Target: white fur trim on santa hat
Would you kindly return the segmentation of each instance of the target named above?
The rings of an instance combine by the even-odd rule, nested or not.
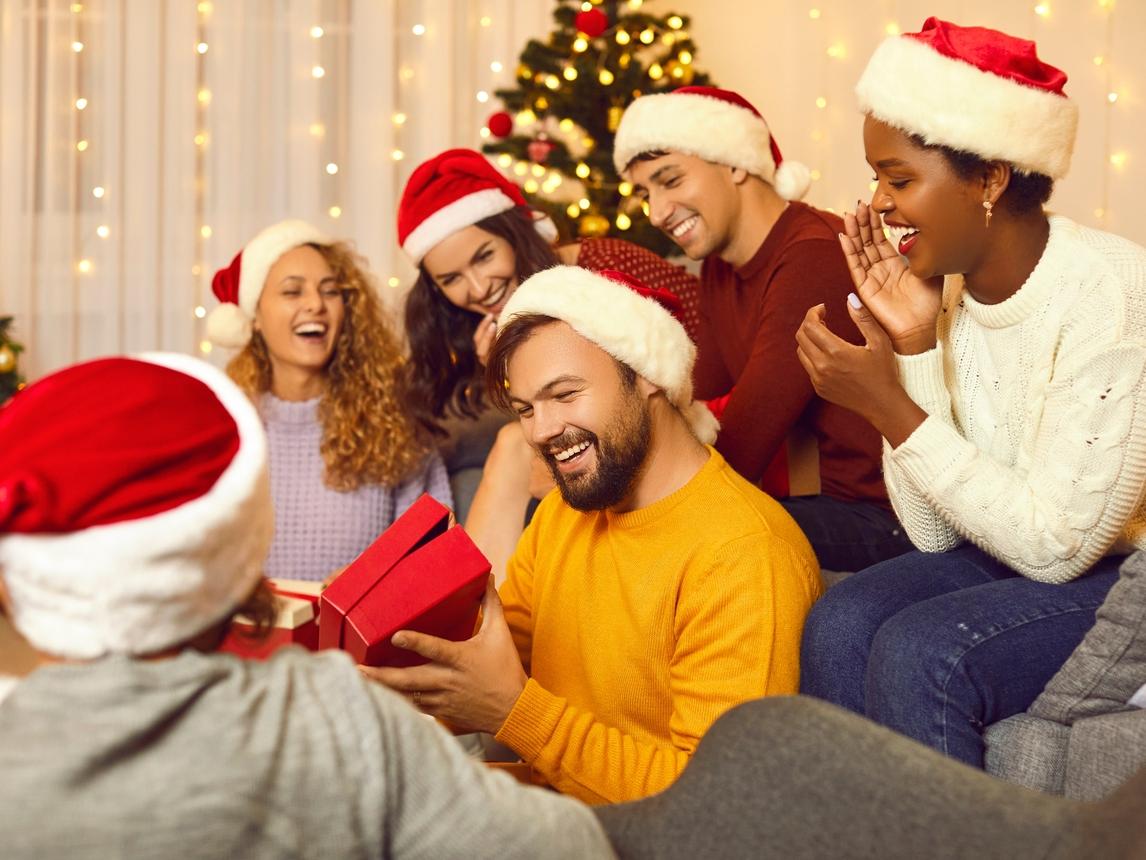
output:
[[[693,407],[691,375],[696,353],[695,347],[684,328],[670,312],[653,299],[642,296],[629,287],[583,268],[574,266],[556,266],[542,271],[525,280],[511,296],[498,320],[498,332],[503,331],[514,317],[530,314],[542,314],[565,322],[578,333],[664,391],[669,400],[680,410],[701,441],[708,444],[715,440],[717,426],[711,413],[704,407],[705,419]]]
[[[948,57],[912,38],[901,36],[888,38],[876,49],[855,89],[862,111],[901,130],[919,136],[928,144],[936,144],[978,155],[983,159],[1006,161],[1025,172],[1041,173],[1057,180],[1067,173],[1074,144],[1078,120],[1077,106],[1064,96],[1027,86],[981,70],[968,63]]]
[[[441,208],[426,218],[407,236],[403,250],[415,264],[420,263],[423,257],[440,242],[457,232],[482,220],[513,208],[517,205],[514,200],[498,188],[487,188],[462,197]]]
[[[250,340],[256,309],[270,269],[286,253],[294,248],[309,244],[327,246],[334,243],[330,237],[305,221],[289,219],[267,227],[248,242],[242,250],[237,304],[222,303],[209,313],[206,320],[206,336],[216,345],[227,348],[241,348]]]
[[[663,93],[640,97],[631,103],[624,113],[614,139],[614,165],[618,173],[623,173],[637,156],[647,152],[674,151],[697,156],[708,161],[740,168],[769,182],[784,199],[800,199],[807,191],[811,174],[803,166],[785,159],[781,167],[790,165],[782,184],[774,181],[777,170],[771,151],[771,133],[764,119],[737,105],[709,96],[693,93]]]
[[[0,538],[0,562],[13,607],[13,625],[39,650],[68,659],[93,659],[109,654],[148,654],[185,642],[228,616],[245,599],[259,579],[273,531],[265,435],[262,423],[250,400],[219,370],[191,356],[150,353],[135,358],[172,368],[204,382],[212,390],[237,424],[241,447],[207,494],[160,514],[86,529],[68,534],[12,534]]]

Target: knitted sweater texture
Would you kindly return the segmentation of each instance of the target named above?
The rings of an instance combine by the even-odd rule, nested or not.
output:
[[[352,561],[425,491],[444,504],[453,506],[447,473],[439,455],[434,451],[415,472],[394,488],[372,484],[347,492],[333,490],[324,483],[325,468],[320,451],[322,428],[317,416],[319,399],[291,403],[268,394],[263,396],[260,408],[268,434],[271,484],[275,517],[275,534],[264,572],[271,578],[320,580]]]
[[[18,683],[0,706],[0,821],[4,860],[36,860],[47,857],[81,860],[177,858],[181,860],[315,858],[434,860],[441,858],[609,858],[614,856],[589,809],[553,792],[527,788],[470,760],[456,742],[390,690],[364,680],[343,652],[312,654],[288,647],[264,662],[187,650],[168,660],[134,660],[116,655],[93,663],[43,665]]]
[[[501,591],[506,618],[530,679],[496,737],[523,757],[556,788],[591,803],[628,801],[660,791],[676,779],[711,723],[732,705],[765,695],[797,692],[800,636],[806,614],[823,589],[818,566],[806,538],[780,505],[739,475],[712,449],[709,460],[685,487],[647,507],[622,514],[574,511],[554,491],[543,501],[517,548]]]
[[[1081,575],[1105,555],[1146,547],[1146,263],[1146,248],[1052,215],[1047,248],[1022,289],[1002,303],[982,305],[964,291],[961,277],[946,278],[936,348],[920,355],[897,357],[901,383],[929,416],[897,450],[884,445],[885,478],[893,506],[918,549],[943,552],[968,539],[1021,574],[1035,580],[1059,584]]]

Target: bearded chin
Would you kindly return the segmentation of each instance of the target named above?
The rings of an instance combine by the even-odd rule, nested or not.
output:
[[[651,415],[644,401],[638,401],[635,413],[624,416],[603,435],[595,439],[597,465],[591,472],[570,477],[559,472],[552,457],[547,456],[546,460],[561,495],[566,504],[578,511],[585,512],[605,510],[622,502],[630,493],[641,473],[648,455],[651,437]]]

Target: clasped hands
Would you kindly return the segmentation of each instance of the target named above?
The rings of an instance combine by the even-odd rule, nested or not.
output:
[[[845,231],[839,238],[856,291],[849,299],[847,310],[866,342],[862,346],[849,343],[830,330],[825,323],[826,309],[822,303],[809,309],[796,335],[797,354],[819,397],[855,412],[875,426],[895,447],[926,417],[898,382],[894,354],[918,354],[933,348],[936,342],[936,321],[941,302],[942,278],[923,280],[912,274],[907,265],[884,235],[881,217],[866,204],[858,203],[855,214],[845,214]]]
[[[359,666],[362,675],[404,695],[420,710],[445,722],[458,732],[482,731],[494,734],[501,728],[525,686],[527,678],[507,623],[491,575],[482,604],[482,619],[478,632],[469,640],[456,642],[409,630],[400,631],[391,638],[394,645],[413,651],[430,661],[423,665],[405,668]]]

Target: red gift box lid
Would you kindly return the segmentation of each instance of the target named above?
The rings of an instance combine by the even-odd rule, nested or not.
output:
[[[492,566],[460,526],[454,526],[443,535],[424,545],[399,562],[360,600],[347,617],[343,635],[343,646],[357,662],[369,665],[409,666],[424,663],[425,659],[414,652],[393,646],[389,640],[398,630],[408,629],[455,641],[462,641],[472,636],[490,572]]]
[[[343,648],[344,636],[344,620],[359,602],[399,561],[419,547],[444,534],[448,526],[450,511],[428,494],[424,494],[387,529],[322,592],[320,604],[319,628],[319,648]]]

